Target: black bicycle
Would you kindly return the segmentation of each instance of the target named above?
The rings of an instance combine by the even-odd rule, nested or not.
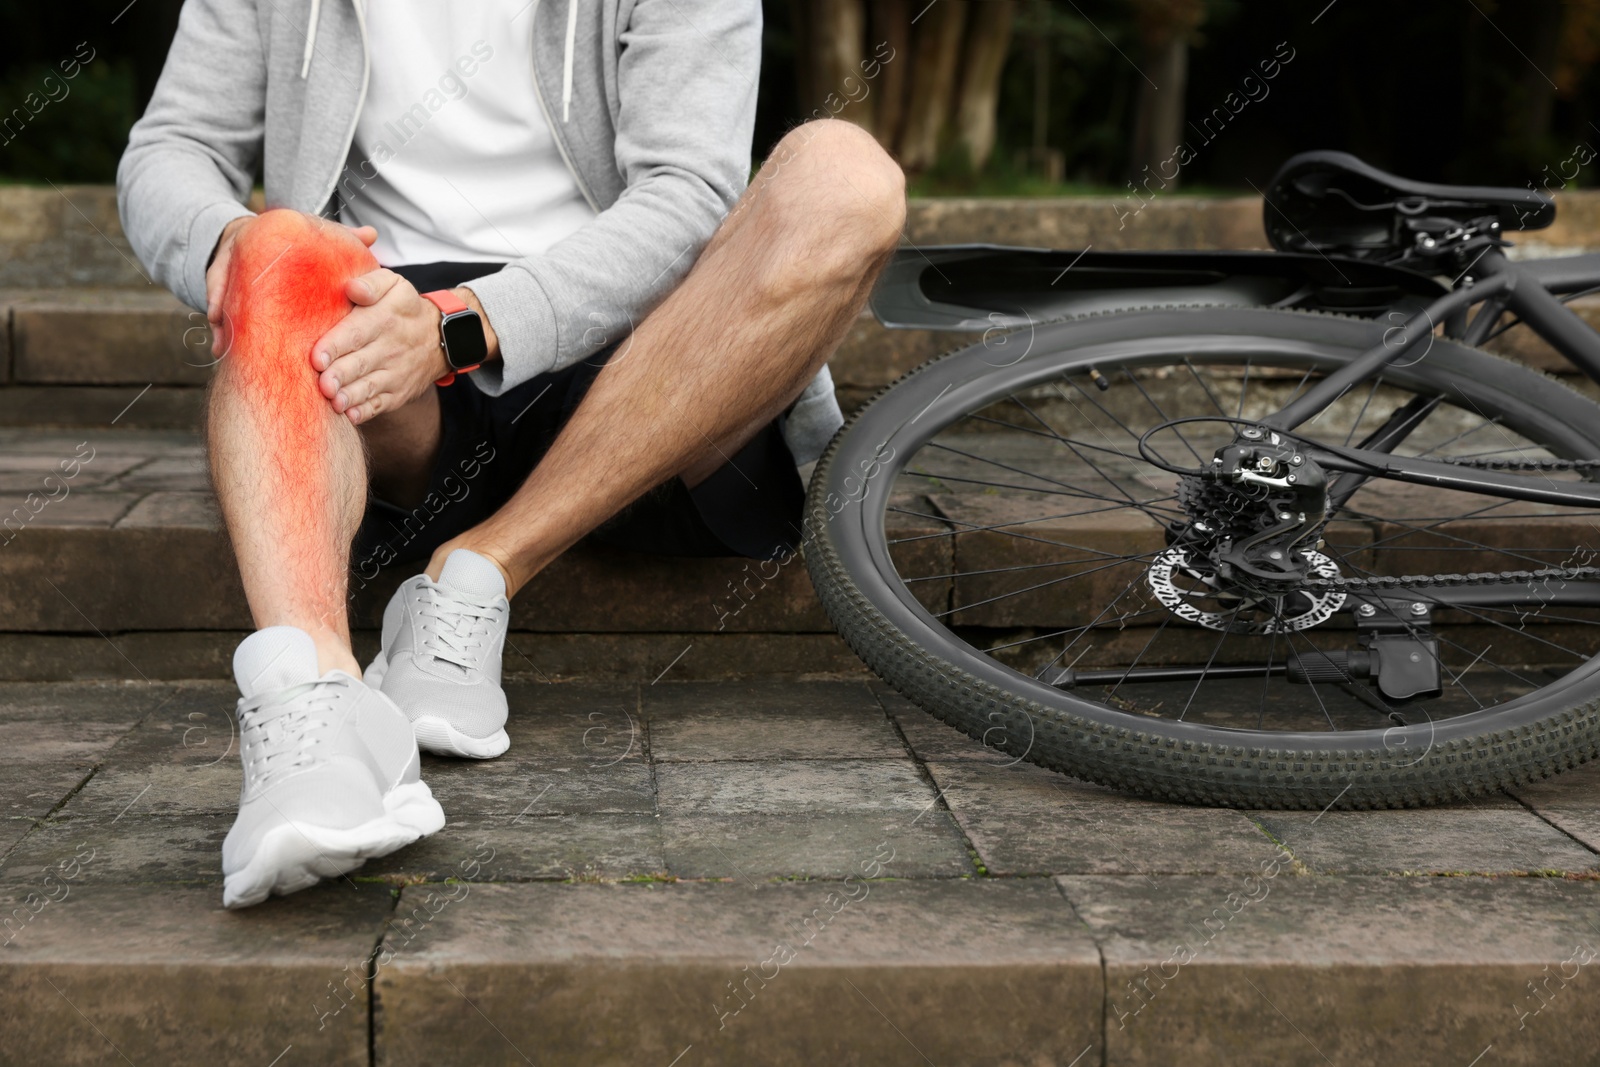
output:
[[[830,618],[868,666],[928,712],[1012,757],[1145,795],[1200,804],[1298,808],[1411,806],[1468,797],[1548,776],[1595,757],[1600,735],[1600,404],[1566,384],[1478,347],[1519,322],[1600,383],[1600,339],[1564,301],[1600,289],[1600,255],[1511,261],[1505,232],[1549,226],[1554,202],[1529,190],[1426,185],[1386,174],[1344,153],[1315,152],[1286,163],[1265,193],[1266,228],[1276,253],[1101,253],[962,246],[902,250],[874,293],[873,310],[888,327],[983,330],[981,342],[926,363],[868,403],[836,437],[814,473],[808,501],[807,566]]]

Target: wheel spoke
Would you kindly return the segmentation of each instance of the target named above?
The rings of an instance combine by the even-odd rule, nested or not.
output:
[[[1351,358],[1312,346],[1269,357],[1258,344],[1234,357],[1213,345],[1163,351],[1142,340],[1123,355],[1097,355],[1092,376],[1083,356],[1043,353],[1051,365],[983,370],[966,411],[946,402],[937,428],[878,425],[883,440],[918,440],[897,462],[899,482],[871,501],[895,525],[893,538],[864,525],[891,548],[948,540],[929,553],[894,550],[892,581],[932,602],[915,613],[921,624],[1022,677],[1013,693],[1045,703],[1071,698],[1162,736],[1160,722],[1235,731],[1259,739],[1295,733],[1331,737],[1393,724],[1422,728],[1463,715],[1486,715],[1543,687],[1546,670],[1577,668],[1600,623],[1600,612],[1568,604],[1474,603],[1447,598],[1420,578],[1397,594],[1435,607],[1389,624],[1393,635],[1430,641],[1439,654],[1439,695],[1397,704],[1379,686],[1393,679],[1312,668],[1376,649],[1385,632],[1354,612],[1359,601],[1238,567],[1221,556],[1221,545],[1271,530],[1289,487],[1231,482],[1189,468],[1211,469],[1213,450],[1234,440],[1241,420],[1268,418]],[[1550,567],[1573,550],[1575,522],[1600,511],[1535,505],[1499,494],[1473,500],[1445,487],[1406,482],[1380,471],[1328,517],[1332,529],[1290,548],[1319,550],[1308,565],[1332,566],[1355,587],[1381,577],[1389,590],[1402,574],[1506,572]],[[1340,445],[1381,437],[1392,454],[1459,461],[1528,460],[1585,454],[1538,427],[1513,431],[1504,424],[1493,387],[1441,359],[1363,380],[1293,433],[1289,440]],[[1164,467],[1144,457],[1147,438],[1180,462]],[[1558,404],[1552,418],[1591,433]],[[908,404],[892,407],[896,420],[917,409]]]

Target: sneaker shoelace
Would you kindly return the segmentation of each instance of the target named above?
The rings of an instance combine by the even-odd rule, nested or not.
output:
[[[321,679],[240,702],[239,711],[244,768],[248,780],[259,789],[266,789],[276,779],[311,765],[314,760],[313,750],[322,740],[311,736],[313,730],[330,725],[338,698],[346,684],[343,679]]]
[[[419,587],[423,594],[419,608],[422,635],[420,652],[467,670],[479,669],[495,623],[504,608],[495,602],[496,598],[475,596],[424,581]]]

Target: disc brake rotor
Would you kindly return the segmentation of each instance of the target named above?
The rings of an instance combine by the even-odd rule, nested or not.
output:
[[[1173,546],[1156,556],[1147,570],[1147,582],[1159,602],[1179,618],[1213,630],[1247,634],[1270,634],[1309,629],[1329,620],[1343,605],[1348,594],[1335,590],[1300,590],[1284,595],[1260,596],[1215,588],[1204,574],[1190,566],[1190,553],[1184,546]],[[1329,579],[1339,577],[1339,569],[1332,559],[1316,551],[1304,549],[1308,578]],[[1225,611],[1208,611],[1195,601],[1237,600],[1237,606]],[[1195,588],[1180,588],[1175,579],[1183,577],[1194,583]]]

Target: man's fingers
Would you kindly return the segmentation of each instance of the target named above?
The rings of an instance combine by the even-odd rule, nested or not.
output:
[[[352,231],[362,242],[366,246],[370,248],[376,241],[378,234],[375,227],[367,225],[356,227],[351,227]]]
[[[365,422],[389,409],[390,393],[379,393],[366,402],[361,404],[349,407],[345,413],[352,423],[358,425]]]
[[[388,392],[390,375],[384,368],[378,367],[371,372],[342,383],[332,400],[336,411],[344,411],[350,408],[365,405],[375,397]]]
[[[392,271],[380,268],[352,279],[346,284],[346,297],[359,306],[371,306],[382,300],[400,280],[400,276]]]
[[[337,359],[320,374],[319,383],[325,396],[335,401],[336,410],[343,410],[343,406],[336,402],[341,393],[347,396],[352,388],[364,378],[376,370],[380,362],[378,355],[369,348],[363,348]]]
[[[327,372],[340,360],[370,344],[377,337],[381,321],[381,314],[362,308],[355,308],[348,314],[312,347],[312,366],[320,372]],[[334,375],[340,381],[350,380],[344,373]]]

